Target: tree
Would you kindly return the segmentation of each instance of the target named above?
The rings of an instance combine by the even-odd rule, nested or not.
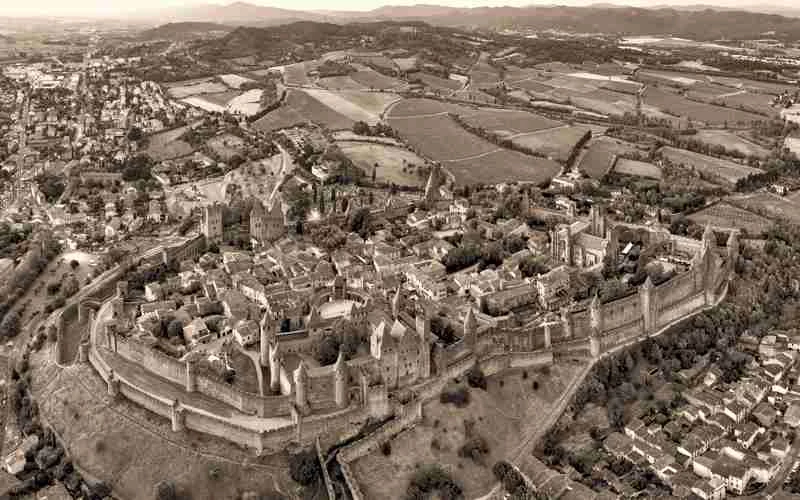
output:
[[[66,298],[70,297],[79,291],[80,285],[77,279],[73,274],[66,279],[61,287],[61,292],[63,297]]]
[[[467,381],[470,387],[486,390],[487,386],[487,382],[484,374],[478,365],[474,365],[467,373]]]
[[[80,265],[79,261],[73,259],[73,260],[70,261],[70,266],[73,270],[77,269]]]
[[[167,326],[167,334],[169,338],[182,338],[183,334],[183,325],[181,321],[177,319],[173,319]]]
[[[296,482],[304,486],[312,485],[318,481],[322,472],[318,457],[314,450],[306,450],[290,456],[289,463],[290,476]]]
[[[405,500],[420,500],[433,497],[437,497],[443,500],[454,500],[464,498],[461,486],[443,469],[438,465],[433,464],[422,466],[418,468],[412,477],[406,492]]]
[[[351,232],[357,233],[365,238],[368,234],[370,218],[369,208],[363,207],[352,213],[348,219],[348,230]]]
[[[370,132],[370,127],[366,122],[362,121],[357,121],[353,126],[352,130],[354,134],[361,135],[370,135],[371,131]]]
[[[168,480],[162,480],[155,485],[155,492],[154,494],[155,500],[176,500],[177,498],[176,490],[175,486],[173,482]]]
[[[6,339],[15,337],[18,333],[19,322],[20,318],[18,311],[9,311],[5,316],[1,322],[0,320],[0,338],[6,338]]]
[[[143,135],[142,131],[139,127],[133,126],[128,132],[127,136],[128,140],[133,141],[131,142],[136,142],[140,141],[143,137]]]
[[[320,343],[317,359],[321,366],[325,366],[333,364],[337,360],[341,344],[341,342],[333,335],[325,337]]]

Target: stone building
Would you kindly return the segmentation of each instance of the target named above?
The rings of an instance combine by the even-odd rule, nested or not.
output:
[[[203,207],[203,214],[201,222],[201,232],[206,238],[208,242],[220,242],[223,236],[223,205],[217,202]]]
[[[580,219],[567,224],[559,224],[551,233],[550,251],[552,259],[556,262],[569,266],[580,267],[593,267],[602,263],[608,251],[609,242],[611,238],[608,228],[605,211],[602,206],[592,206],[588,219]]]
[[[250,214],[250,231],[251,241],[254,248],[262,247],[273,241],[278,239],[286,234],[284,215],[281,209],[281,203],[275,200],[268,209],[258,200],[254,204]]]

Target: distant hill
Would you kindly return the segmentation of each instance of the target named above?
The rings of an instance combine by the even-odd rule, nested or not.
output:
[[[182,7],[169,8],[158,11],[157,16],[162,19],[177,22],[211,22],[235,26],[244,25],[252,26],[282,24],[301,20],[324,21],[327,16],[305,11],[283,9],[252,4],[244,2],[237,2],[226,5],[205,4]],[[140,17],[153,17],[153,12],[144,12],[139,14]]]
[[[195,21],[247,26],[263,26],[284,24],[297,21],[333,22],[338,23],[394,20],[399,21],[419,20],[435,25],[489,28],[525,28],[541,30],[552,29],[575,32],[632,35],[665,34],[701,40],[724,38],[757,38],[768,32],[774,32],[780,37],[800,39],[800,18],[725,9],[709,9],[702,5],[673,8],[651,9],[607,5],[586,7],[545,6],[453,8],[435,5],[385,6],[366,12],[331,11],[315,12],[282,9],[255,5],[244,2],[237,2],[227,5],[204,5],[163,10],[159,15],[161,19],[173,21]]]
[[[208,22],[177,22],[175,23],[169,23],[150,29],[144,31],[140,34],[140,38],[147,40],[183,40],[190,39],[216,32],[225,34],[232,31],[232,27],[220,24]]]
[[[309,21],[301,21],[289,24],[267,27],[238,27],[223,37],[206,42],[199,49],[206,54],[221,57],[239,57],[251,55],[256,55],[265,58],[282,56],[287,49],[291,51],[302,48],[303,44],[310,42],[318,43],[340,40],[350,40],[363,35],[375,35],[393,23],[354,23],[346,24],[324,23]]]
[[[464,9],[447,9],[433,14],[432,6],[403,7],[398,11],[388,10],[392,12],[402,13],[402,19],[422,20],[437,25],[482,27],[487,28],[525,28],[541,30],[554,29],[575,32],[622,34],[627,35],[668,34],[702,40],[709,40],[721,38],[756,38],[767,32],[775,32],[779,36],[796,39],[800,37],[800,19],[774,15],[732,10],[709,10],[691,11],[671,9],[649,9],[626,7],[501,7],[483,7]],[[393,15],[393,19],[401,19],[400,15]]]

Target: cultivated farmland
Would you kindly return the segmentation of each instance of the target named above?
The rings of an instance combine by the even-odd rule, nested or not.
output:
[[[194,150],[190,144],[180,139],[189,127],[184,126],[175,129],[164,131],[149,137],[148,146],[145,153],[155,161],[160,161],[177,158],[191,154]]]
[[[556,162],[542,158],[529,156],[501,148],[467,131],[448,116],[448,112],[468,115],[488,111],[488,117],[494,117],[494,110],[480,110],[423,99],[407,99],[393,106],[389,114],[389,123],[416,151],[428,158],[442,163],[456,177],[456,182],[461,184],[517,181],[540,182],[549,179],[557,173],[560,167]],[[540,117],[532,115],[524,120],[517,116],[518,126],[530,125],[529,120],[537,120],[536,124],[541,124]]]
[[[239,75],[233,74],[224,74],[222,75],[218,75],[218,77],[223,83],[229,87],[234,89],[238,89],[245,84],[253,81],[252,79],[243,77]]]
[[[255,126],[261,130],[276,130],[293,126],[301,123],[314,122],[333,130],[353,128],[354,120],[338,112],[322,103],[305,92],[300,90],[292,89],[288,93],[284,104],[255,122]]]
[[[423,186],[427,180],[427,175],[419,175],[417,167],[425,165],[426,161],[412,152],[402,148],[383,144],[378,144],[366,142],[343,141],[337,143],[342,152],[358,167],[368,176],[372,175],[373,169],[377,163],[376,179],[383,182],[392,183],[403,186]]]
[[[567,161],[572,152],[579,142],[590,130],[588,127],[578,126],[567,126],[563,127],[553,128],[513,137],[512,142],[516,145],[526,148],[555,160],[563,162]]]
[[[726,123],[730,125],[747,124],[758,121],[765,121],[766,117],[732,108],[723,107],[689,100],[675,93],[658,88],[649,88],[643,101],[667,113],[688,118],[695,122],[711,124],[722,124]]]
[[[498,70],[489,64],[490,53],[482,52],[480,55],[478,60],[469,73],[470,81],[471,86],[479,89],[488,87],[492,87],[496,85],[500,82],[500,76]]]
[[[621,174],[656,179],[662,179],[662,172],[657,166],[650,163],[622,158],[619,158],[614,167],[614,171]]]
[[[733,185],[739,180],[755,174],[762,173],[760,169],[705,155],[671,147],[665,145],[660,151],[663,157],[676,164],[681,164],[691,167],[704,174],[714,179]]]
[[[759,235],[763,231],[769,229],[774,223],[768,219],[755,213],[724,202],[720,202],[703,209],[688,216],[690,220],[700,225],[704,225],[709,224],[714,227],[719,228],[736,228],[744,230],[751,235]]]
[[[512,150],[500,149],[487,154],[463,160],[445,163],[446,168],[453,174],[458,184],[492,184],[504,182],[529,182],[538,184],[548,181],[558,174],[561,169],[560,165],[554,161],[543,158],[525,155]]]
[[[460,89],[464,86],[460,82],[450,79],[442,78],[428,73],[420,72],[413,75],[413,78],[417,78],[426,86],[436,90],[445,91],[455,91]]]
[[[786,137],[784,144],[784,148],[787,148],[793,153],[800,156],[800,138],[792,137]]]
[[[462,114],[469,113],[472,109],[467,107],[428,99],[413,98],[403,100],[392,106],[389,114],[391,119],[424,117],[430,115],[451,113]]]
[[[361,67],[358,71],[350,75],[351,79],[366,89],[384,90],[395,89],[404,85],[402,82],[394,78],[389,77],[377,72],[367,67]]]
[[[800,223],[800,203],[794,201],[792,197],[782,197],[770,192],[758,192],[750,194],[730,198],[736,202],[735,203],[748,209],[775,219],[784,219],[796,224]]]
[[[498,109],[478,109],[474,110],[467,110],[459,116],[471,126],[485,129],[500,135],[511,136],[538,131],[563,125],[562,123],[530,112]]]
[[[390,125],[404,137],[409,144],[426,156],[433,160],[443,162],[459,160],[488,153],[500,149],[493,144],[470,133],[465,130],[446,114],[441,114],[422,118],[406,119],[395,119],[393,115],[390,119]]]
[[[210,94],[206,94],[202,95],[202,99],[211,102],[220,106],[227,106],[228,102],[243,93],[235,90],[229,90],[224,92]]]
[[[708,130],[700,130],[693,138],[705,143],[712,145],[721,146],[729,150],[734,150],[748,156],[765,157],[770,153],[766,149],[733,133],[728,131],[707,129]]]
[[[330,108],[354,121],[363,121],[371,125],[376,124],[380,119],[380,115],[388,104],[399,99],[398,95],[354,91],[344,92],[334,92],[318,89],[303,89],[308,95]]]
[[[582,154],[577,164],[577,169],[594,179],[600,179],[607,174],[613,165],[614,158],[622,154],[631,154],[637,151],[633,145],[618,140],[602,137],[592,141],[587,148]]]
[[[221,83],[212,81],[205,81],[170,87],[167,92],[171,98],[180,99],[201,94],[208,94],[219,93],[228,91],[227,87]]]

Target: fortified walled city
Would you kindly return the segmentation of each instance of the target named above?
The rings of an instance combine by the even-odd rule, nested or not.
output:
[[[790,7],[719,8],[386,6],[367,11],[285,9],[245,3],[165,6],[154,0],[101,13],[86,0],[36,10],[32,5],[0,6],[0,472],[0,499],[169,500],[608,500],[616,498],[800,499],[800,11]]]

